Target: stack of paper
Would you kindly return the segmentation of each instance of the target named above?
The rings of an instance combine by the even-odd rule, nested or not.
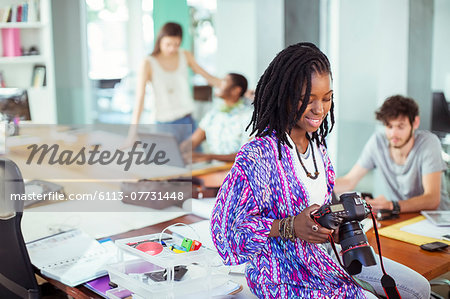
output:
[[[379,229],[379,234],[386,237],[417,245],[421,245],[427,243],[434,242],[438,241],[446,243],[450,245],[450,242],[436,238],[435,232],[442,233],[438,231],[438,227],[431,224],[426,220],[424,216],[419,216],[411,219],[394,224],[381,229]]]

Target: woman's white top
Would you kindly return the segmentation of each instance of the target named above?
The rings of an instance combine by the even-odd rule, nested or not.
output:
[[[327,185],[324,165],[323,156],[320,150],[315,142],[310,141],[307,149],[305,153],[299,153],[303,163],[307,170],[314,176],[315,169],[311,150],[313,150],[315,156],[317,168],[319,173],[318,177],[314,180],[308,177],[307,176],[305,171],[301,165],[295,148],[295,144],[287,133],[287,137],[293,148],[289,148],[291,156],[293,157],[294,169],[296,174],[300,181],[304,183],[305,189],[308,196],[310,205],[316,204],[323,205],[327,197]]]
[[[164,70],[156,59],[152,56],[148,56],[152,71],[151,84],[153,109],[155,120],[161,122],[167,122],[176,120],[192,113],[194,108],[194,105],[190,87],[188,81],[188,66],[185,53],[182,49],[178,54],[179,60],[177,69],[173,71],[168,71]]]

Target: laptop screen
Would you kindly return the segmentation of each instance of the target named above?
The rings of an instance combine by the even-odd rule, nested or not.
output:
[[[154,155],[158,151],[163,151],[165,154],[165,158],[170,160],[166,164],[166,165],[183,168],[187,166],[184,161],[178,144],[175,137],[173,135],[161,133],[144,133],[140,132],[138,135],[138,141],[141,141],[144,148],[145,153],[147,154],[152,150]]]

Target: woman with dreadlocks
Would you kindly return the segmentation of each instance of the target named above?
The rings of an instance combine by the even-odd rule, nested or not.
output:
[[[318,226],[309,215],[325,203],[330,203],[335,176],[326,148],[326,137],[334,124],[332,79],[329,59],[312,43],[301,43],[291,46],[280,52],[270,64],[258,82],[254,102],[254,113],[250,124],[255,138],[242,147],[230,172],[219,190],[211,221],[211,229],[214,242],[225,264],[234,265],[248,262],[246,273],[247,282],[253,293],[261,298],[362,298],[375,296],[361,288],[330,254],[328,247],[323,244],[334,231]],[[399,270],[410,269],[398,264]]]

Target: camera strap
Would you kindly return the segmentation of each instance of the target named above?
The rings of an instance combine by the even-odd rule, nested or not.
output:
[[[351,278],[355,284],[356,284],[365,290],[373,294],[378,297],[375,291],[371,285],[370,284],[350,275]],[[338,261],[341,267],[347,271],[347,270],[343,265],[339,257],[332,235],[329,235],[329,241],[335,254]]]
[[[386,294],[388,299],[401,299],[401,297],[396,286],[395,280],[385,272],[382,256],[381,247],[376,221],[372,211],[372,208],[369,204],[370,213],[372,218],[373,226],[375,233],[379,255],[381,268],[383,273],[383,275],[381,279],[381,283],[385,293]]]
[[[396,287],[396,284],[394,279],[386,273],[382,259],[381,246],[378,232],[377,227],[375,222],[375,218],[372,212],[372,209],[369,204],[370,213],[372,217],[373,227],[375,231],[376,238],[380,261],[381,268],[383,273],[381,280],[381,284],[388,299],[402,299]],[[342,268],[347,269],[343,265],[339,257],[332,235],[329,235],[329,241],[336,256],[339,263]],[[355,283],[362,287],[364,289],[370,292],[374,293],[374,290],[369,289],[369,286],[362,284],[360,280],[355,278],[350,275]]]

